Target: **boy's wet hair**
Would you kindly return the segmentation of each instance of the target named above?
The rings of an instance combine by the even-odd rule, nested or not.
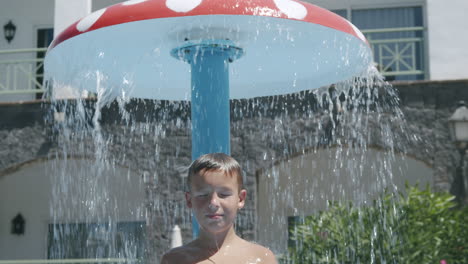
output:
[[[231,177],[236,176],[238,184],[239,191],[243,189],[243,179],[242,170],[239,164],[235,159],[228,155],[223,153],[210,153],[201,156],[194,161],[192,163],[188,171],[187,188],[188,192],[191,188],[191,180],[194,175],[198,174],[203,171],[203,173],[207,171],[220,170]]]

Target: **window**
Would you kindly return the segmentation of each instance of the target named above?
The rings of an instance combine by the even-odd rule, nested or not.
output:
[[[296,226],[301,225],[302,225],[305,223],[305,219],[304,217],[296,216],[288,216],[287,220],[288,226],[288,248],[294,248],[298,246],[296,241],[294,239],[295,234]]]
[[[370,43],[374,53],[374,59],[381,73],[389,80],[420,80],[425,79],[424,27],[423,18],[423,11],[421,6],[413,7],[382,8],[366,9],[353,9],[350,13],[352,23],[363,31]],[[346,17],[346,10],[333,10],[336,14]]]
[[[43,29],[38,29],[37,32],[37,43],[36,47],[39,48],[46,48],[49,46],[53,39],[53,28],[47,28]],[[43,60],[45,56],[46,51],[38,51],[36,54],[37,63],[36,64],[36,89],[42,89],[42,85],[38,85],[38,84],[42,84],[43,80],[44,67],[43,66]],[[42,97],[42,93],[36,93],[36,99],[41,99]]]
[[[333,12],[343,17],[344,18],[348,19],[347,12],[347,10],[345,9],[339,9],[337,10],[330,10]]]

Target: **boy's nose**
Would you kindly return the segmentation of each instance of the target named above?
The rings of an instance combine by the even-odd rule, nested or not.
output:
[[[210,205],[209,203],[210,208],[214,208],[212,207],[216,208],[219,207],[219,198],[216,193],[213,193],[210,200]]]

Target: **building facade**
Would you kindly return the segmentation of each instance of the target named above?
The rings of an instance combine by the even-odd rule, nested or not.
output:
[[[468,43],[468,31],[463,11],[467,8],[468,2],[461,0],[454,0],[448,5],[436,0],[416,0],[412,1],[396,0],[382,0],[376,1],[364,0],[332,1],[310,0],[308,1],[328,9],[348,19],[364,32],[374,51],[374,60],[383,75],[389,80],[451,80],[468,78],[467,73],[463,69],[468,51],[465,48]],[[9,41],[5,38],[0,38],[0,101],[35,100],[41,96],[42,84],[42,61],[47,47],[54,35],[60,32],[68,25],[88,13],[122,1],[114,0],[92,0],[75,1],[71,7],[69,1],[55,0],[21,0],[15,1],[1,0],[0,23],[5,26],[10,22],[15,28],[14,38]]]
[[[370,138],[366,145],[368,152],[364,154],[346,155],[352,148],[332,141],[329,137],[330,113],[324,110],[313,115],[290,109],[287,115],[275,112],[262,117],[250,116],[232,120],[232,153],[244,166],[250,201],[239,219],[239,232],[244,237],[269,245],[278,253],[284,253],[287,240],[287,217],[312,214],[325,207],[321,202],[338,198],[366,203],[389,185],[384,183],[393,177],[392,186],[401,190],[406,182],[428,184],[437,191],[450,191],[458,156],[448,136],[447,121],[457,100],[468,99],[467,88],[468,73],[464,68],[468,54],[468,26],[463,13],[468,7],[466,0],[452,0],[449,4],[436,0],[316,0],[308,0],[348,19],[365,33],[373,49],[376,66],[388,81],[392,81],[399,93],[400,107],[406,118],[404,134],[394,135],[398,140],[392,144],[395,157],[389,154],[384,132],[377,124],[384,119],[390,127],[392,115],[389,110],[370,117],[365,135]],[[64,148],[63,141],[54,134],[54,128],[62,122],[60,116],[51,117],[42,104],[42,63],[47,47],[60,28],[84,14],[121,2],[116,0],[73,1],[75,6],[66,6],[70,0],[0,0],[0,26],[14,25],[15,33],[12,39],[0,38],[0,111],[2,118],[0,125],[0,259],[37,259],[52,258],[50,236],[51,223],[69,224],[96,221],[108,215],[96,216],[89,212],[54,219],[50,212],[56,201],[51,177],[67,175],[74,177],[106,175],[111,181],[97,183],[108,186],[101,193],[117,193],[114,206],[120,208],[114,217],[118,223],[133,223],[135,230],[143,223],[151,246],[158,249],[152,258],[168,247],[171,228],[176,224],[181,226],[185,242],[190,236],[190,213],[184,208],[182,187],[187,166],[190,162],[189,118],[184,103],[172,112],[180,114],[166,119],[161,117],[162,101],[146,109],[151,102],[132,104],[138,128],[112,123],[120,113],[118,108],[103,110],[100,131],[108,147],[106,160],[114,164],[111,168],[96,167],[98,173],[87,171],[96,159],[96,139],[93,130],[65,146],[70,147],[69,157],[54,157]],[[317,99],[301,96],[294,99],[276,98],[265,99],[269,105],[297,105]],[[11,221],[20,212],[26,220],[25,236],[17,236],[10,232]],[[368,168],[381,169],[383,159],[393,170],[376,184],[371,175],[381,173]],[[89,247],[107,241],[96,233],[84,242]],[[349,127],[352,122],[348,120],[333,133],[363,132]],[[57,203],[67,209],[77,206],[76,201],[72,199]],[[361,180],[352,184],[343,177],[351,171]],[[360,156],[369,167],[361,170],[354,158]],[[66,170],[60,170],[60,160],[67,160],[70,165]],[[92,176],[83,186],[93,187],[95,182]],[[66,256],[85,257],[87,253],[75,253]],[[353,192],[356,188],[366,195],[359,196]],[[145,109],[154,115],[146,120]],[[245,108],[233,108],[233,115]],[[272,207],[280,217],[272,217]],[[101,201],[98,195],[89,201]],[[325,175],[335,176],[322,181]],[[401,129],[395,122],[393,129]],[[296,198],[295,193],[306,193]],[[136,257],[147,253],[137,252]],[[160,126],[162,119],[168,123]],[[280,236],[280,243],[273,243]],[[63,173],[57,176],[52,171]]]

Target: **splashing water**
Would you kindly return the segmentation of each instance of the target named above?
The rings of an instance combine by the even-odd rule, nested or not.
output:
[[[296,224],[303,222],[306,217],[329,209],[329,205],[353,203],[355,207],[370,206],[377,200],[377,204],[383,208],[382,195],[385,191],[389,193],[399,193],[405,169],[405,160],[406,146],[411,139],[406,131],[406,126],[395,91],[372,67],[367,74],[339,84],[321,91],[296,94],[294,99],[277,98],[282,102],[274,104],[285,113],[271,120],[270,127],[263,129],[274,133],[264,133],[263,137],[276,151],[263,155],[265,169],[258,174],[258,195],[257,208],[258,218],[257,225],[258,239],[265,244],[271,245],[275,251],[285,253],[286,248],[294,243],[301,243],[290,239],[293,234],[286,231]],[[398,241],[398,234],[391,231],[391,223],[361,223],[361,225],[373,225],[387,227],[390,234],[387,239],[390,246]],[[382,251],[389,250],[381,245],[374,245],[369,255],[373,263],[377,263]],[[328,251],[323,253],[330,262],[337,261],[336,252]],[[382,238],[376,235],[368,238],[372,243]],[[258,113],[271,111],[267,109],[252,111]],[[351,237],[353,226],[348,229]],[[399,208],[394,207],[397,216]],[[324,225],[323,232],[329,229]],[[353,250],[353,244],[347,248]],[[325,261],[317,258],[317,262]],[[263,104],[257,104],[261,109]],[[271,230],[286,230],[281,232]],[[302,247],[296,244],[292,247]],[[261,135],[252,135],[256,138]]]
[[[191,161],[190,130],[190,102],[141,99],[131,98],[132,92],[141,89],[137,75],[146,80],[151,73],[160,77],[150,92],[152,96],[160,95],[162,89],[173,88],[170,70],[160,63],[161,57],[174,48],[162,39],[151,37],[149,43],[136,43],[134,49],[143,51],[137,57],[105,43],[90,42],[85,38],[78,38],[80,52],[60,56],[60,52],[49,54],[57,64],[48,65],[50,74],[45,76],[49,89],[54,91],[50,117],[55,124],[54,136],[57,146],[51,158],[50,173],[54,178],[50,212],[53,222],[50,226],[48,244],[48,258],[115,258],[125,262],[142,261],[148,263],[158,263],[161,254],[168,249],[171,231],[176,224],[181,227],[184,243],[190,239],[191,227],[190,213],[184,202],[184,185],[188,167]],[[320,66],[332,64],[332,56],[337,57],[348,74],[354,69],[349,61],[350,53],[358,53],[358,61],[370,61],[363,47],[350,47],[349,42],[358,40],[349,35],[338,41],[332,33],[327,40],[312,39],[327,47],[328,52],[308,49],[310,57],[302,56],[290,57],[291,53],[299,51],[300,39],[310,33],[275,24],[274,20],[253,20],[246,22],[236,17],[238,26],[228,33],[233,39],[252,38],[254,46],[266,47],[269,62],[257,61],[247,80],[253,94],[263,85],[256,77],[272,75],[266,70],[281,57],[284,61],[299,68],[297,72],[282,72],[286,79],[270,83],[273,93],[307,90],[291,94],[231,100],[231,154],[243,166],[248,197],[246,206],[240,213],[235,226],[238,234],[249,240],[254,240],[272,249],[276,254],[286,256],[288,246],[305,247],[304,241],[292,239],[288,229],[303,218],[328,209],[335,202],[352,202],[358,206],[366,206],[379,197],[385,189],[392,194],[400,191],[395,178],[395,171],[404,171],[402,159],[408,140],[404,120],[395,91],[372,66],[359,77],[311,91],[304,60],[312,71],[320,77]],[[380,252],[386,250],[378,241],[376,230],[370,236],[369,262],[358,259],[357,263],[382,263],[387,262]],[[205,33],[227,34],[216,26],[206,28],[193,28],[179,32],[168,30],[181,39],[186,32],[190,36]],[[326,250],[316,261],[332,261],[341,253],[334,250]],[[245,80],[240,67],[233,63],[230,73],[233,80]],[[270,53],[270,46],[292,47],[291,51],[278,54]],[[189,68],[182,68],[176,73],[188,84]],[[132,34],[143,34],[134,28],[137,24],[128,23],[122,26]],[[389,230],[389,244],[398,243],[398,234]],[[112,38],[115,31],[104,31],[88,33]],[[372,223],[374,228],[391,228],[389,223]],[[134,45],[131,35],[121,43],[125,47]],[[239,28],[245,24],[249,34],[243,36]],[[131,66],[119,62],[120,56],[132,62]],[[56,115],[65,115],[64,121],[54,120]],[[86,61],[84,68],[77,67],[77,61]],[[327,72],[328,77],[335,78],[338,72]],[[137,68],[146,63],[153,66],[147,69]],[[62,79],[55,79],[52,72],[59,72]],[[260,37],[265,34],[272,38],[265,41]],[[247,51],[256,59],[255,51]],[[60,99],[70,95],[72,100]]]
[[[65,122],[56,122],[57,147],[50,172],[54,177],[51,211],[53,222],[49,230],[49,258],[105,258],[142,259],[155,262],[167,248],[171,230],[177,223],[182,229],[187,243],[190,231],[190,213],[184,204],[183,197],[186,169],[190,162],[189,130],[190,126],[189,103],[130,99],[123,92],[116,98],[106,94],[106,75],[96,71],[96,99],[58,100],[53,103],[53,112],[65,113]],[[246,173],[246,183],[250,199],[238,218],[236,229],[243,237],[256,240],[270,247],[277,253],[285,253],[288,240],[288,216],[303,217],[326,209],[330,201],[351,201],[358,205],[370,204],[385,189],[394,192],[399,191],[393,177],[394,168],[398,153],[405,153],[405,142],[411,140],[406,136],[403,115],[398,106],[398,99],[392,87],[381,78],[373,67],[363,76],[328,87],[294,94],[232,101],[231,110],[232,155],[240,161]],[[377,261],[379,249],[377,244],[370,253],[373,263]],[[272,232],[279,227],[284,233]],[[130,80],[121,85],[132,85]],[[337,253],[329,252],[330,258]]]

